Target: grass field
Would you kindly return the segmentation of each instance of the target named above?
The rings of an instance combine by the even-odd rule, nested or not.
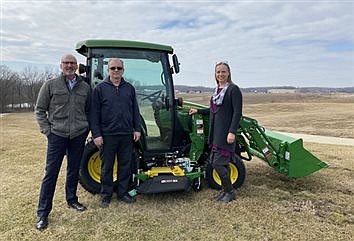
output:
[[[78,192],[80,201],[89,207],[87,212],[78,213],[66,207],[64,191],[65,173],[65,159],[58,181],[52,212],[49,217],[49,228],[41,233],[34,228],[40,183],[44,174],[46,141],[45,137],[40,134],[32,113],[21,113],[2,116],[0,133],[1,143],[0,158],[1,162],[0,189],[0,240],[329,240],[354,240],[354,148],[350,146],[305,143],[305,147],[322,160],[330,164],[330,168],[324,169],[307,177],[296,179],[288,178],[274,172],[260,160],[256,159],[246,163],[247,173],[246,182],[237,192],[237,201],[226,204],[209,200],[216,192],[205,185],[201,192],[191,192],[151,195],[138,195],[136,204],[128,205],[113,201],[108,209],[103,210],[99,208],[99,196],[89,194],[79,185]],[[244,94],[244,114],[257,120],[267,128],[280,131],[354,138],[354,97],[345,95],[278,95]],[[189,95],[184,98],[208,104],[208,96]]]

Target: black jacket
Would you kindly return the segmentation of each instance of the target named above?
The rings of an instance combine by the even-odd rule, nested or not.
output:
[[[210,108],[197,110],[199,114],[205,114],[210,113],[209,134],[208,142],[218,147],[232,152],[235,151],[236,143],[230,144],[227,143],[227,137],[228,133],[232,133],[236,135],[242,113],[242,94],[238,86],[232,83],[231,83],[226,92],[222,103],[216,113],[213,113]]]
[[[108,77],[102,82],[95,87],[92,94],[90,116],[90,126],[92,134],[94,138],[107,135],[118,135],[131,134],[135,131],[140,132],[140,116],[138,104],[137,102],[135,88],[129,83],[122,79],[118,87],[114,86]]]

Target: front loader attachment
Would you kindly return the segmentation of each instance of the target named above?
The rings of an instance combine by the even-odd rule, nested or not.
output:
[[[298,139],[292,138],[276,132],[266,130],[266,134],[272,142],[279,146],[279,153],[280,157],[284,159],[284,167],[286,172],[288,176],[293,177],[301,177],[306,176],[323,168],[329,167],[328,165],[320,160],[303,147],[303,139]]]
[[[240,132],[237,136],[238,142],[244,145],[249,158],[242,157],[247,160],[251,160],[251,156],[256,156],[265,161],[275,170],[290,177],[301,177],[306,176],[323,168],[329,167],[328,165],[320,160],[303,147],[303,140],[294,138],[272,131],[267,130],[260,126],[258,124],[256,120],[242,116],[240,123]]]

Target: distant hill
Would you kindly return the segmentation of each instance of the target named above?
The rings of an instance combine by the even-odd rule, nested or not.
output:
[[[246,93],[249,92],[260,92],[267,93],[272,91],[270,90],[289,90],[301,93],[328,93],[333,92],[350,93],[354,93],[354,87],[337,88],[323,87],[304,87],[282,86],[270,86],[268,87],[257,87],[241,88],[242,92]],[[50,64],[43,64],[21,61],[2,61],[1,64],[8,66],[11,70],[20,72],[21,71],[28,67],[35,69],[39,71],[51,70],[55,71],[59,71],[59,66]],[[214,91],[214,87],[197,86],[175,85],[175,90],[182,92],[210,92],[210,93]],[[149,86],[154,89],[156,87]]]
[[[194,86],[178,85],[175,85],[175,90],[182,92],[211,92],[215,89],[210,87]]]
[[[354,93],[354,87],[337,88],[321,87],[303,87],[281,86],[271,86],[269,87],[259,87],[241,88],[241,91],[245,93],[250,92],[260,92],[267,93],[272,91],[273,90],[289,90],[301,93],[331,93],[335,92],[346,93]],[[176,85],[174,89],[180,92],[213,92],[214,90],[215,89],[210,87],[194,86]]]

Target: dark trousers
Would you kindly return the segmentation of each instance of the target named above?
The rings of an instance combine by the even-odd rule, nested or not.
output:
[[[72,139],[61,137],[52,133],[48,135],[47,157],[46,160],[46,172],[42,182],[37,212],[38,217],[48,216],[52,208],[52,204],[57,180],[65,153],[67,156],[67,168],[65,189],[66,193],[66,201],[69,203],[77,202],[78,198],[76,194],[79,176],[80,164],[84,148],[86,138],[88,133],[86,132]]]
[[[223,156],[220,152],[216,151],[212,151],[211,156],[211,160],[213,168],[215,169],[219,176],[221,180],[222,187],[225,192],[230,192],[234,189],[233,188],[230,177],[230,169],[229,164],[231,160],[232,156]]]
[[[127,135],[121,135],[103,136],[103,147],[101,150],[101,157],[102,161],[101,172],[101,193],[102,199],[106,199],[110,200],[112,196],[113,192],[113,170],[114,162],[117,155],[118,162],[118,188],[117,193],[119,198],[124,196],[128,194],[128,186],[132,176],[132,168],[131,168],[133,144],[133,138],[131,134]]]

